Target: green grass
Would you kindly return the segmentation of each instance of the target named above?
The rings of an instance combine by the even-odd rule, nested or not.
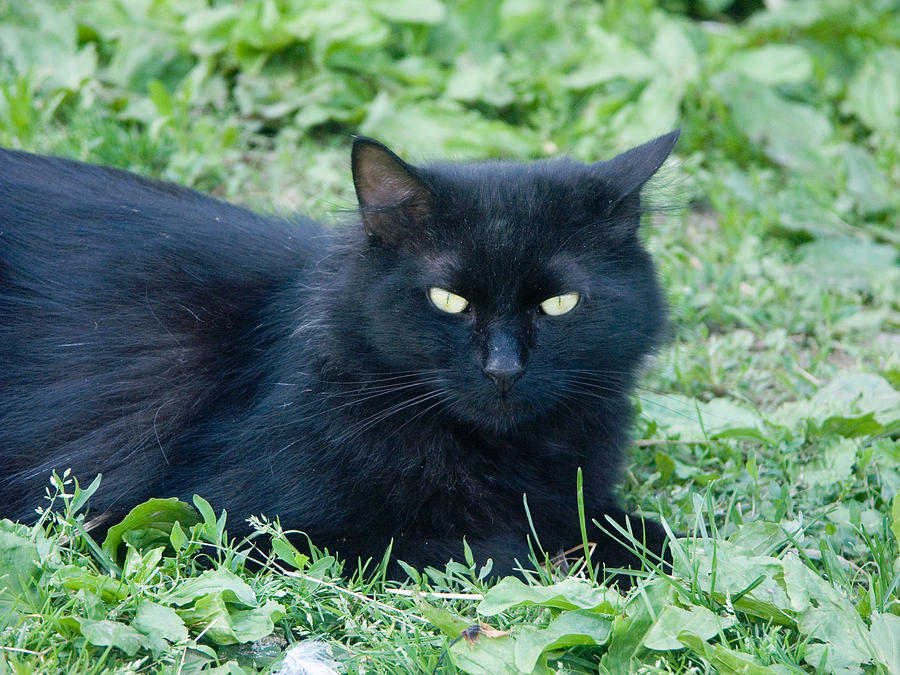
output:
[[[399,594],[381,579],[377,560],[360,576],[323,551],[301,556],[273,523],[260,523],[253,541],[230,541],[225,520],[200,499],[177,509],[180,526],[161,535],[144,511],[123,527],[121,546],[94,542],[84,531],[87,490],[58,482],[47,494],[66,506],[32,528],[0,522],[0,673],[255,672],[277,669],[290,645],[312,636],[330,644],[342,671],[355,673],[450,672],[667,673],[900,673],[900,439],[900,83],[900,7],[895,0],[798,0],[772,12],[752,3],[703,0],[686,17],[676,1],[627,0],[387,2],[247,0],[241,4],[134,0],[0,2],[0,144],[133,169],[264,209],[297,210],[336,222],[354,202],[348,168],[349,133],[374,134],[408,157],[540,157],[561,153],[593,161],[681,125],[677,157],[650,195],[663,207],[644,227],[672,305],[673,338],[649,369],[634,401],[640,413],[623,495],[628,504],[690,535],[676,543],[673,575],[652,574],[624,598],[589,581],[586,569],[567,581],[544,569],[529,586],[507,579],[494,587],[465,562],[415,573]],[[444,649],[468,626],[481,622],[502,633],[485,632]]]

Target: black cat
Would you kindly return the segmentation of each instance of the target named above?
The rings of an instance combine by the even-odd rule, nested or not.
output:
[[[302,218],[264,217],[183,188],[108,168],[11,151],[0,151],[0,514],[28,521],[41,501],[50,470],[70,467],[83,483],[102,471],[102,486],[92,499],[92,514],[108,514],[109,524],[147,497],[200,495],[229,512],[233,535],[251,513],[273,516],[350,559],[380,557],[392,538],[394,556],[419,567],[460,559],[464,535],[480,562],[491,556],[501,573],[528,559],[526,497],[540,542],[550,555],[581,543],[576,495],[576,469],[582,467],[590,539],[598,542],[594,558],[616,567],[635,563],[633,556],[590,523],[607,515],[625,522],[614,495],[630,418],[629,395],[642,359],[661,342],[665,310],[652,263],[638,238],[641,188],[667,157],[677,139],[676,131],[604,162],[584,165],[565,158],[528,164],[499,162],[408,165],[377,141],[359,137],[353,144],[352,165],[362,223],[334,230]],[[653,550],[663,549],[663,530],[647,521],[643,535]]]

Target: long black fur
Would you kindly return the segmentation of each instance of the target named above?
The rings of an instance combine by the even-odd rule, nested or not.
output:
[[[614,496],[630,421],[629,395],[642,359],[660,343],[665,310],[653,267],[637,236],[641,187],[665,159],[678,136],[672,133],[607,162],[585,165],[564,159],[529,164],[473,163],[409,166],[375,141],[359,139],[354,143],[353,165],[363,224],[331,229],[303,218],[264,217],[186,189],[112,169],[3,149],[0,157],[0,516],[32,520],[51,471],[70,467],[83,483],[102,472],[101,488],[92,499],[92,514],[108,514],[110,523],[147,497],[200,495],[228,511],[234,532],[250,514],[265,514],[350,558],[380,557],[392,538],[395,556],[419,567],[461,557],[463,535],[481,561],[491,556],[502,573],[527,559],[525,493],[542,546],[551,554],[581,543],[575,491],[577,467],[583,468],[587,518],[625,520]],[[525,370],[506,394],[484,374],[488,357],[498,351]],[[589,525],[597,559],[614,566],[634,564],[631,554]],[[427,298],[434,285],[467,297],[470,309],[456,316],[439,311]],[[538,303],[572,289],[581,293],[578,307],[563,316],[543,315]],[[645,534],[651,549],[662,549],[663,532],[648,521]]]

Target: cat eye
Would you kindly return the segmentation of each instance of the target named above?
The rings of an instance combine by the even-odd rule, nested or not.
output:
[[[557,316],[565,314],[571,311],[577,305],[579,298],[579,293],[573,291],[552,297],[540,303],[540,308],[543,313],[552,316]]]
[[[456,314],[463,312],[469,305],[468,301],[461,296],[441,288],[437,287],[431,287],[428,292],[431,302],[439,309],[447,313]]]

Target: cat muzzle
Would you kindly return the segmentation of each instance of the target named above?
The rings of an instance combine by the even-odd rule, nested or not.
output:
[[[501,395],[506,395],[511,389],[515,383],[525,373],[525,368],[518,354],[519,350],[517,340],[510,334],[500,332],[490,336],[486,345],[486,359],[483,371],[485,375],[494,383]]]

